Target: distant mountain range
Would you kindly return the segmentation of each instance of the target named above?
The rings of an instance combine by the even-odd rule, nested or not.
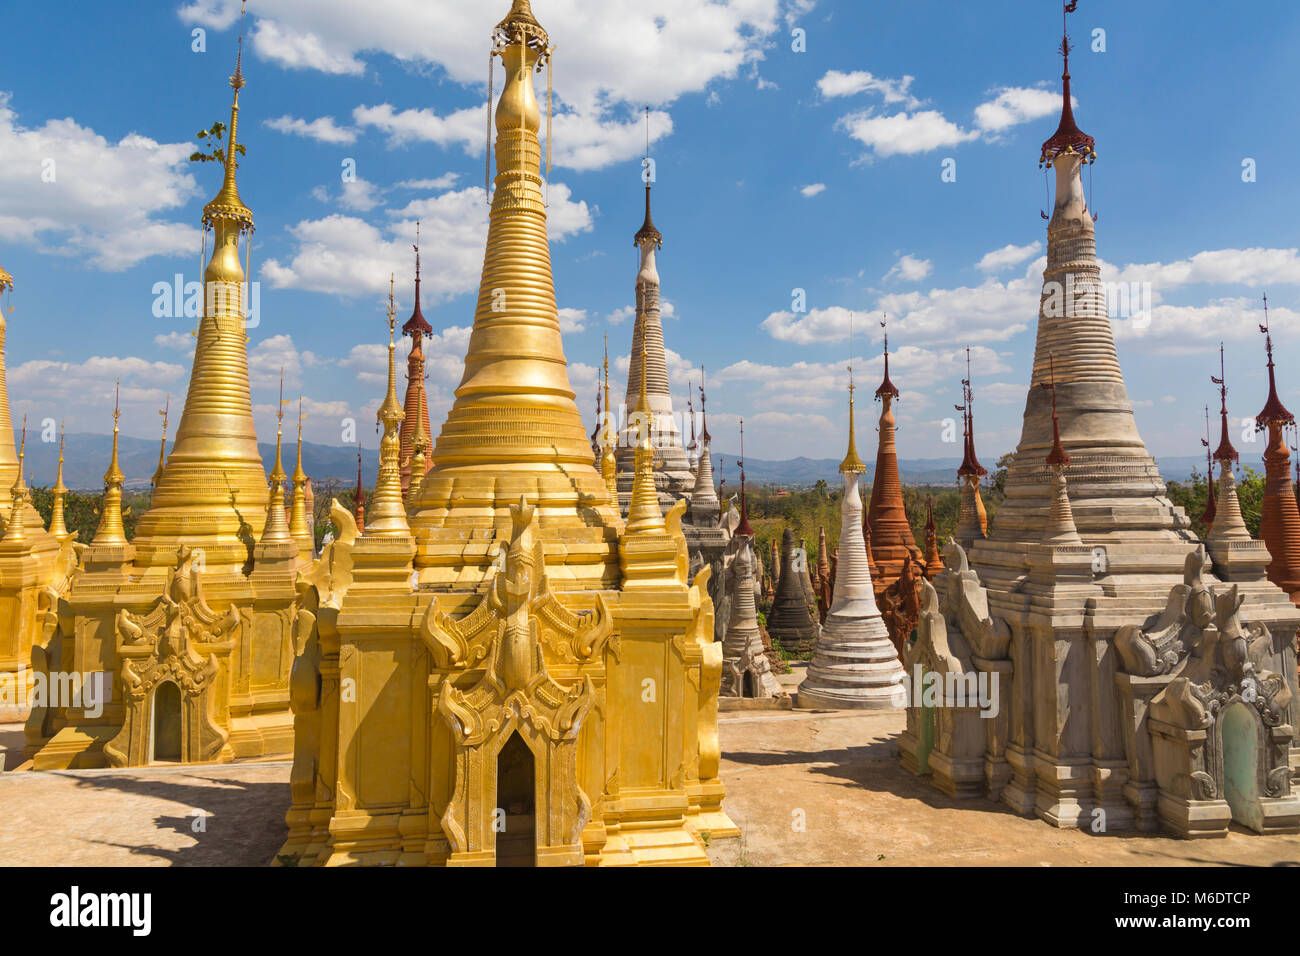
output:
[[[90,434],[68,434],[65,440],[64,482],[71,490],[100,491],[111,454],[112,435]],[[323,445],[303,442],[303,467],[317,488],[332,479],[351,485],[355,484],[357,472],[356,448]],[[159,451],[159,441],[119,436],[119,462],[129,489],[147,489],[157,466]],[[55,482],[59,446],[32,441],[29,434],[26,459],[26,474],[29,484],[48,486]],[[363,472],[367,488],[373,484],[378,465],[378,451],[372,448],[363,450]],[[283,448],[284,468],[290,475],[295,467],[296,444],[286,441]],[[267,473],[272,469],[275,450],[274,444],[259,443],[259,448]]]
[[[757,485],[778,485],[794,488],[814,486],[819,479],[837,485],[840,459],[811,459],[804,457],[778,461],[752,458],[746,460],[746,480]],[[71,434],[66,437],[64,481],[69,488],[85,491],[100,491],[111,452],[111,435]],[[349,486],[356,482],[356,449],[303,442],[303,466],[317,488],[333,479]],[[121,436],[119,443],[119,460],[129,488],[147,488],[158,463],[158,441]],[[901,481],[906,484],[944,486],[955,484],[960,458],[899,460]],[[57,464],[58,445],[28,441],[26,475],[30,484],[48,486],[54,483]],[[1204,468],[1204,460],[1197,457],[1158,458],[1159,470],[1166,479],[1184,481],[1193,472]],[[740,486],[735,454],[715,452],[713,458],[716,480],[725,479],[729,490]],[[378,452],[374,448],[363,450],[363,472],[367,487],[372,486],[378,466]],[[286,471],[292,472],[296,450],[293,443],[286,442],[283,452]],[[274,445],[262,443],[259,447],[268,474],[274,457]],[[868,462],[867,482],[872,481],[874,462]],[[984,462],[989,469],[998,456],[988,456]]]
[[[824,480],[833,487],[838,484],[840,459],[812,459],[801,457],[781,462],[751,458],[745,460],[746,481],[760,485],[778,485],[792,488],[811,487],[819,480]],[[903,484],[941,486],[956,485],[956,471],[962,462],[960,458],[939,459],[899,459],[900,480]],[[1157,459],[1160,474],[1168,480],[1186,481],[1193,472],[1205,468],[1204,459],[1196,457],[1173,457]],[[739,471],[736,466],[737,456],[722,452],[712,454],[716,480],[725,479],[728,489],[739,488]],[[991,472],[1000,455],[983,457],[983,463]],[[866,482],[871,483],[874,475],[874,461],[867,461]]]

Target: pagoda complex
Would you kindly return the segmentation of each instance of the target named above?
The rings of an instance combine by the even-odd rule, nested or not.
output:
[[[866,469],[856,450],[853,386],[850,382],[848,451],[840,466],[844,487],[841,503],[842,521],[832,605],[816,639],[806,676],[798,688],[799,707],[845,709],[901,708],[905,699],[904,672],[876,603],[863,532],[862,501],[858,483]]]
[[[0,708],[9,720],[25,718],[30,710],[34,679],[32,650],[47,642],[51,619],[57,614],[59,599],[65,592],[76,561],[73,537],[62,526],[61,517],[47,530],[32,502],[24,474],[26,431],[25,422],[21,442],[16,447],[5,374],[5,348],[7,321],[14,284],[12,276],[0,266],[0,680],[4,685]],[[63,492],[61,476],[56,488],[56,513],[61,513]]]
[[[222,186],[201,217],[213,243],[204,276],[204,302],[187,398],[175,441],[131,542],[122,531],[122,475],[117,460],[117,418],[98,531],[81,555],[80,569],[63,600],[40,654],[45,670],[105,676],[107,699],[98,715],[81,700],[31,715],[27,751],[36,769],[136,766],[157,762],[202,762],[287,754],[293,744],[288,682],[294,650],[292,624],[297,604],[295,576],[311,557],[309,544],[293,535],[283,512],[287,477],[278,459],[269,491],[253,423],[248,374],[244,296],[248,287],[240,251],[255,226],[237,186],[239,94],[245,84],[240,59],[230,82],[233,95]],[[295,481],[295,513],[306,486]]]
[[[913,700],[902,745],[903,763],[958,797],[983,794],[1062,827],[1092,827],[1100,832],[1165,829],[1182,836],[1218,836],[1234,822],[1265,833],[1300,829],[1300,799],[1292,789],[1298,719],[1295,637],[1300,615],[1287,594],[1265,578],[1268,551],[1224,515],[1237,504],[1231,467],[1221,469],[1218,516],[1205,546],[1194,537],[1187,514],[1173,505],[1137,430],[1116,352],[1096,255],[1094,221],[1085,199],[1080,168],[1096,159],[1095,141],[1078,128],[1073,113],[1066,37],[1061,125],[1042,147],[1041,162],[1055,170],[1056,184],[1033,369],[1020,442],[1008,470],[1006,496],[987,539],[976,541],[969,555],[953,540],[945,550],[946,572],[923,584],[918,636],[907,663],[985,687],[976,709],[969,698],[937,709]],[[1215,454],[1223,463],[1234,454],[1227,443]]]
[[[497,169],[480,294],[461,383],[433,451],[433,466],[414,494],[415,512],[409,522],[401,501],[399,427],[405,415],[396,398],[391,307],[388,394],[379,414],[383,429],[380,470],[361,534],[341,507],[332,509],[341,534],[301,578],[305,606],[294,622],[299,641],[293,676],[295,747],[288,839],[278,859],[296,864],[515,865],[707,864],[706,850],[739,835],[722,809],[716,717],[723,648],[714,642],[707,570],[690,580],[680,500],[665,517],[658,504],[650,427],[636,434],[631,500],[626,521],[595,463],[566,369],[550,262],[538,135],[543,121],[531,79],[553,56],[550,41],[525,0],[517,0],[492,34],[492,54],[503,62],[507,78],[495,113]]]

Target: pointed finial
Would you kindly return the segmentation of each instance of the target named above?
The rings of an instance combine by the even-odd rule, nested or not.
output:
[[[1265,292],[1263,299],[1265,321],[1259,327],[1266,340],[1267,365],[1269,381],[1269,391],[1266,403],[1256,420],[1257,427],[1262,430],[1273,424],[1288,425],[1296,420],[1281,402],[1276,389],[1275,368],[1268,311],[1268,300]]]
[[[711,436],[708,431],[707,420],[706,402],[707,398],[706,393],[706,375],[704,366],[701,364],[700,369],[701,383],[699,387],[699,391],[701,404],[701,427],[702,429],[700,439],[704,444],[711,444]]]
[[[151,480],[151,487],[156,488],[161,481],[165,468],[166,443],[168,431],[170,398],[169,393],[166,397],[164,409],[158,412],[162,419],[162,432],[158,464],[155,472]]]
[[[1214,453],[1214,459],[1222,463],[1227,462],[1235,462],[1239,460],[1239,454],[1233,446],[1229,437],[1228,415],[1226,405],[1226,374],[1223,343],[1221,341],[1220,350],[1220,377],[1211,376],[1212,382],[1219,386],[1221,401],[1221,441]]]
[[[1206,451],[1207,465],[1207,503],[1200,517],[1200,522],[1206,527],[1207,531],[1212,527],[1217,515],[1217,498],[1214,488],[1213,465],[1213,455],[1210,442],[1211,437],[1210,414],[1208,404],[1204,407],[1205,419],[1205,431],[1206,437],[1200,441]]]
[[[867,468],[860,458],[856,446],[855,407],[855,399],[854,395],[856,388],[853,376],[852,362],[848,366],[849,375],[848,393],[849,397],[849,436],[847,453],[839,468],[839,472],[843,474],[864,474]]]
[[[233,91],[231,115],[225,152],[225,173],[221,189],[218,194],[203,210],[202,221],[204,226],[213,227],[219,221],[234,223],[239,233],[254,230],[253,214],[242,201],[239,195],[236,174],[240,148],[238,138],[239,94],[246,84],[242,71],[243,26],[246,9],[246,0],[241,4],[241,22],[235,73],[230,78],[230,85]]]
[[[412,337],[417,346],[422,342],[422,338],[431,338],[433,334],[433,329],[422,314],[421,297],[421,270],[420,237],[421,223],[417,221],[416,226],[416,243],[412,246],[415,253],[415,277],[414,306],[412,314],[402,328],[403,335]]]
[[[1064,3],[1063,20],[1063,38],[1060,50],[1063,57],[1063,103],[1060,123],[1055,134],[1042,145],[1040,156],[1040,166],[1052,167],[1061,154],[1079,154],[1084,165],[1097,159],[1094,139],[1081,131],[1078,127],[1073,114],[1069,57],[1072,48],[1069,41],[1067,15],[1076,11],[1078,0],[1068,0]]]
[[[884,375],[882,383],[875,394],[878,399],[883,399],[887,397],[894,399],[898,398],[900,394],[898,390],[891,381],[889,371],[889,348],[887,328],[887,315],[882,315],[881,327],[884,331],[883,339]]]

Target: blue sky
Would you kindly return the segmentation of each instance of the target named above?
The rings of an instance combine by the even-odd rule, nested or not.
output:
[[[736,418],[745,416],[748,451],[756,458],[842,455],[849,314],[855,313],[860,384],[879,382],[879,312],[888,310],[904,457],[959,457],[942,428],[959,396],[965,346],[974,346],[979,445],[986,464],[1015,446],[1029,373],[1045,239],[1045,183],[1037,152],[1059,118],[1059,3],[823,0],[535,0],[533,8],[555,43],[557,111],[551,196],[552,257],[573,385],[590,424],[603,332],[617,360],[630,349],[645,105],[652,107],[656,223],[666,237],[660,261],[674,392],[684,405],[688,368],[709,367],[711,430],[720,453],[736,449]],[[280,367],[291,395],[304,395],[309,439],[338,445],[344,419],[356,417],[367,440],[383,386],[387,274],[397,272],[400,319],[410,313],[413,223],[422,219],[433,416],[440,423],[460,374],[487,227],[483,190],[487,42],[507,0],[372,0],[368,3],[256,0],[250,6],[241,117],[241,193],[258,220],[253,277],[261,283],[260,318],[249,344],[260,436],[270,440]],[[13,414],[66,420],[69,431],[109,431],[114,378],[122,377],[124,433],[154,438],[165,394],[178,409],[188,380],[193,319],[155,317],[155,283],[198,279],[200,209],[218,187],[219,171],[187,162],[196,130],[228,115],[239,4],[218,0],[122,7],[51,0],[6,11],[5,77],[0,80],[0,263],[17,278],[6,349]],[[1259,297],[1269,291],[1284,402],[1300,407],[1300,263],[1293,221],[1300,185],[1290,169],[1299,146],[1287,75],[1300,11],[1278,0],[1253,4],[1248,14],[1206,2],[1082,0],[1071,24],[1077,120],[1099,142],[1092,194],[1106,279],[1150,284],[1151,312],[1115,320],[1120,356],[1143,436],[1157,456],[1196,455],[1220,340],[1226,340],[1231,411],[1237,420],[1258,412],[1266,397]],[[1255,464],[1264,445],[1239,442],[1245,464]],[[792,312],[794,289],[805,290],[808,312]],[[943,181],[944,161],[955,160],[956,182]],[[859,417],[863,441],[874,446],[871,424]]]

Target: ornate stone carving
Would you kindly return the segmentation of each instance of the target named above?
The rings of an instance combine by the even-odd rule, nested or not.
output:
[[[177,567],[169,575],[166,588],[150,612],[140,616],[123,609],[116,617],[117,652],[121,662],[118,678],[124,710],[122,729],[103,749],[112,766],[141,766],[156,760],[155,746],[156,691],[165,683],[175,684],[180,694],[180,751],[175,756],[187,763],[216,760],[230,735],[214,720],[212,691],[221,667],[218,658],[230,655],[240,623],[238,608],[232,606],[223,615],[211,609],[204,595],[200,572],[192,548],[181,548]]]
[[[487,635],[485,668],[480,682],[467,692],[459,691],[450,680],[443,683],[436,709],[452,730],[455,771],[454,794],[442,817],[442,828],[453,849],[448,864],[480,862],[495,857],[494,811],[498,805],[496,761],[513,734],[518,733],[533,758],[541,792],[549,794],[549,812],[538,821],[537,856],[582,863],[581,833],[592,807],[577,778],[577,741],[584,719],[596,696],[589,676],[569,687],[558,685],[548,674],[543,647],[543,628],[560,637],[572,656],[600,654],[610,635],[608,611],[600,606],[590,622],[558,605],[546,582],[544,548],[535,533],[535,509],[522,499],[511,510],[513,532],[504,571],[497,574],[476,614],[486,615],[476,634]],[[445,630],[446,621],[435,613],[421,629],[431,650],[448,658],[459,645]],[[475,654],[480,645],[468,644]]]

